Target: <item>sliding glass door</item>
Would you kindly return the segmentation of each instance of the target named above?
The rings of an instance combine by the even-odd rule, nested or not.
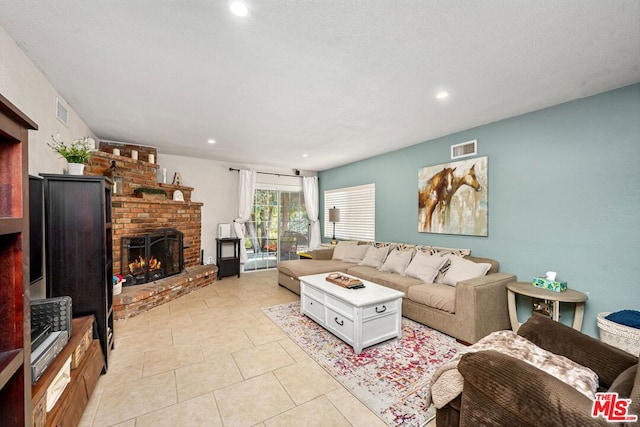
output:
[[[244,265],[244,271],[252,271],[276,267],[277,262],[281,260],[299,259],[298,253],[308,250],[309,232],[309,225],[302,190],[289,190],[274,188],[259,188],[255,190],[254,207],[251,219],[246,223],[245,246],[247,248],[248,260]]]

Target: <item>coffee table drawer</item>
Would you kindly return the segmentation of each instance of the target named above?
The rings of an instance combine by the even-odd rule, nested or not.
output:
[[[327,314],[325,327],[340,338],[352,345],[353,345],[355,337],[354,330],[355,330],[353,321],[340,313],[327,306],[326,310]]]
[[[330,295],[326,295],[326,299],[325,299],[327,307],[331,308],[347,318],[353,321],[353,313],[354,307],[351,305],[345,302]]]
[[[304,289],[303,291],[305,295],[309,296],[319,301],[323,301],[324,299],[324,292],[308,284],[305,284]]]
[[[379,304],[375,305],[368,306],[363,308],[363,319],[367,319],[371,317],[377,317],[387,315],[395,312],[399,309],[398,305],[401,304],[401,299],[396,299]]]
[[[303,312],[310,315],[315,320],[320,322],[324,322],[324,305],[320,302],[308,296],[303,299],[304,303]]]

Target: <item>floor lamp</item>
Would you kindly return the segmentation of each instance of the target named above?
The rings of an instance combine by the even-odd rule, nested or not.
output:
[[[334,205],[334,207],[329,209],[329,221],[334,223],[333,224],[333,235],[331,243],[332,245],[336,245],[337,241],[335,235],[335,223],[340,221],[340,209],[337,209]]]

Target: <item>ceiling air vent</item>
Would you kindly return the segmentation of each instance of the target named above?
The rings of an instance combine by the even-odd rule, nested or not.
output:
[[[476,155],[477,153],[477,140],[468,141],[463,143],[457,144],[451,146],[451,160]]]

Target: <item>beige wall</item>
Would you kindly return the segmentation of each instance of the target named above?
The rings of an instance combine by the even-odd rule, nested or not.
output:
[[[0,26],[0,93],[17,107],[38,125],[39,131],[30,131],[29,138],[29,173],[35,175],[42,173],[62,173],[67,163],[56,155],[46,144],[50,141],[51,135],[59,133],[64,140],[69,141],[86,136],[95,137],[89,128],[51,84],[43,74],[16,44]],[[56,119],[56,100],[58,96],[69,111],[68,127]]]

